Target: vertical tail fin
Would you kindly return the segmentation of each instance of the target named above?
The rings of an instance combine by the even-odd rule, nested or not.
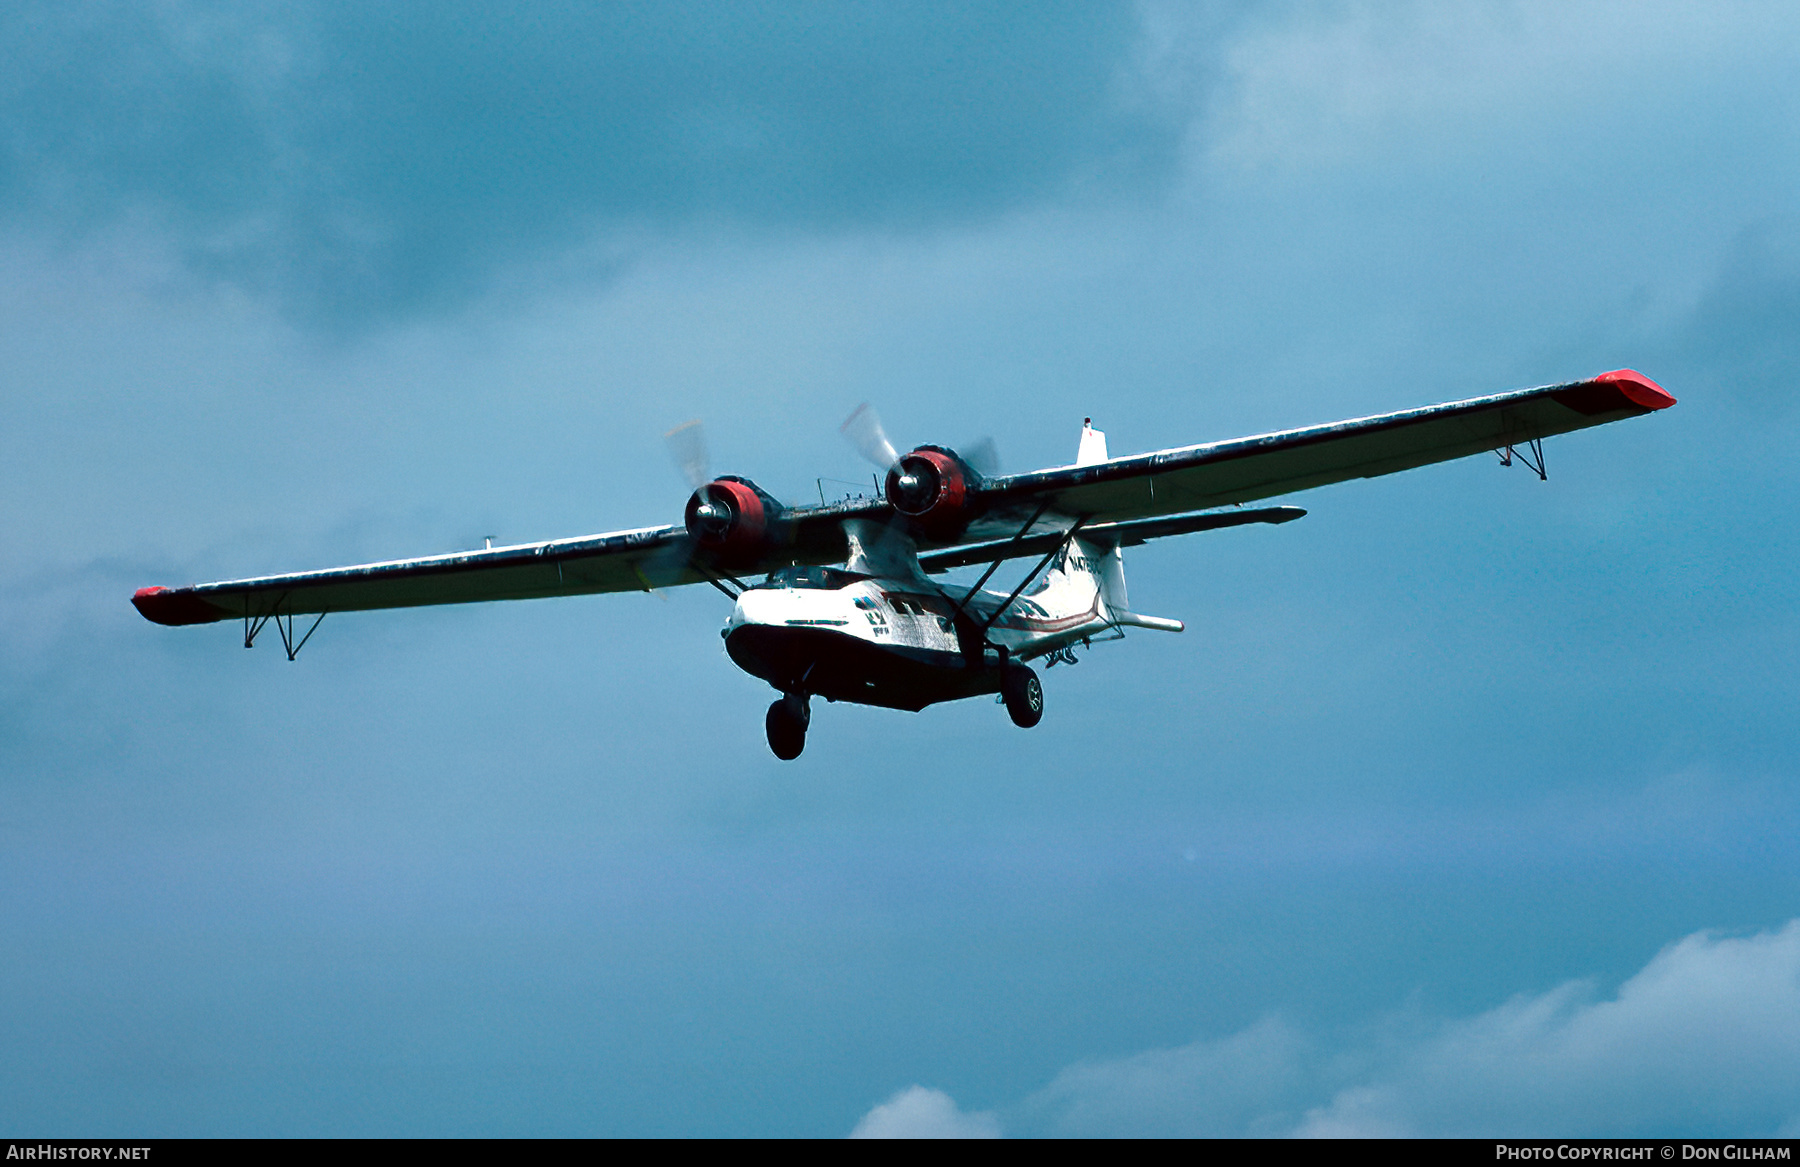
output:
[[[1105,618],[1114,623],[1170,631],[1182,631],[1181,621],[1163,618],[1139,616],[1131,610],[1123,569],[1122,548],[1118,543],[1101,543],[1077,536],[1065,555],[1062,570],[1068,573],[1085,573],[1094,579]],[[1092,427],[1092,418],[1087,418],[1084,423],[1075,465],[1083,466],[1108,461],[1106,434]]]
[[[1072,545],[1064,566],[1066,572],[1084,572],[1094,577],[1104,606],[1114,612],[1129,612],[1129,605],[1124,578],[1121,552],[1119,546],[1099,543],[1078,537]],[[1094,465],[1108,460],[1106,433],[1092,427],[1092,418],[1084,418],[1076,461],[1077,466]]]
[[[1102,605],[1110,614],[1128,613],[1130,608],[1123,569],[1121,548],[1116,544],[1097,543],[1077,536],[1065,558],[1064,571],[1068,573],[1085,573],[1094,579]]]

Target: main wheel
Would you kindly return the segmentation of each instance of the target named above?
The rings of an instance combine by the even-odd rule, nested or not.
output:
[[[1008,713],[1015,725],[1025,729],[1037,725],[1043,716],[1043,695],[1040,681],[1033,670],[1023,665],[1012,665],[1007,668],[1002,678],[1002,697]]]
[[[771,704],[764,719],[768,744],[776,757],[784,761],[797,759],[803,751],[810,710],[804,697],[787,695]]]

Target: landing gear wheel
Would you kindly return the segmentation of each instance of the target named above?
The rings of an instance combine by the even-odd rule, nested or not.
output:
[[[1043,695],[1040,681],[1033,670],[1023,665],[1010,665],[1003,674],[1001,692],[1006,709],[1014,724],[1022,728],[1030,728],[1038,724],[1043,715]]]
[[[807,698],[801,695],[789,694],[771,704],[765,718],[765,728],[770,748],[777,758],[785,761],[797,759],[804,750],[806,732],[810,719],[810,710]]]

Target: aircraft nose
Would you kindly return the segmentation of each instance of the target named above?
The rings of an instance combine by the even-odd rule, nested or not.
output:
[[[750,624],[783,624],[786,618],[786,609],[791,606],[792,598],[789,593],[775,589],[753,589],[744,592],[738,597],[728,624],[728,629]]]

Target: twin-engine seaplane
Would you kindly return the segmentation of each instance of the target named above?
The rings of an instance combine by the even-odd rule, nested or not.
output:
[[[1127,597],[1121,549],[1156,538],[1255,523],[1285,523],[1306,513],[1292,506],[1246,508],[1242,505],[1354,478],[1377,476],[1491,451],[1544,477],[1543,438],[1668,408],[1675,398],[1642,374],[1622,369],[1598,377],[1330,424],[1117,458],[1109,457],[1104,433],[1084,423],[1074,465],[1003,476],[946,446],[926,445],[899,454],[865,405],[845,423],[844,433],[887,473],[879,494],[816,505],[784,505],[744,477],[708,478],[696,432],[675,431],[671,441],[696,483],[681,523],[454,554],[136,592],[132,602],[146,619],[170,626],[242,620],[246,648],[272,619],[291,661],[328,613],[411,606],[552,597],[708,583],[735,605],[721,635],[731,660],[781,693],[766,714],[767,741],[778,758],[794,759],[803,751],[812,697],[916,711],[935,703],[997,693],[1017,726],[1033,727],[1044,713],[1041,682],[1028,661],[1073,662],[1073,649],[1135,629],[1180,632],[1180,621],[1137,613]],[[1034,564],[1009,592],[984,590],[1001,564],[1018,558]],[[983,572],[968,586],[934,580],[951,569],[981,567]],[[295,620],[314,617],[302,635]]]

